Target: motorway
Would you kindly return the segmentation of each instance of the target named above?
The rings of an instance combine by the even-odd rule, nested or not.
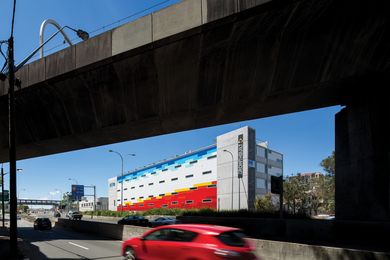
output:
[[[80,233],[75,233],[59,228],[55,228],[51,230],[43,231],[33,229],[33,223],[27,221],[23,219],[18,221],[18,234],[24,241],[20,247],[27,258],[32,260],[51,259],[111,259],[116,260],[123,259],[120,254],[121,246],[122,241],[116,240],[112,240]]]

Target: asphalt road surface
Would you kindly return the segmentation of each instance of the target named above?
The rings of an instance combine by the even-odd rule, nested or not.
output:
[[[20,246],[27,258],[32,260],[51,259],[102,259],[106,260],[110,259],[115,260],[123,259],[121,255],[121,245],[122,241],[116,240],[111,240],[86,234],[78,233],[74,233],[70,231],[59,228],[55,228],[51,230],[42,231],[33,229],[33,224],[23,219],[18,221],[18,234],[25,242]]]

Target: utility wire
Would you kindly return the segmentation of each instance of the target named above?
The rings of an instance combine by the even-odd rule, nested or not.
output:
[[[120,23],[133,17],[141,14],[152,9],[169,2],[172,0],[165,0],[149,7],[131,14],[127,16],[109,24],[107,24],[91,31],[87,33],[89,33],[92,36],[97,32],[101,31],[114,25]],[[65,44],[65,40],[63,43],[56,45],[46,51],[46,53],[50,53],[49,52],[62,46]],[[39,54],[38,52],[37,54],[30,58],[35,58],[40,55]],[[78,38],[74,37],[76,38],[71,39],[72,42],[78,39]]]

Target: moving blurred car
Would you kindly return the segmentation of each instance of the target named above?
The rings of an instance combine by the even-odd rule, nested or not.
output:
[[[40,229],[50,229],[48,230],[52,229],[52,225],[50,220],[48,219],[50,218],[37,218],[34,222],[34,228],[35,230]]]
[[[83,215],[79,212],[76,211],[72,212],[74,211],[69,211],[68,214],[68,218],[71,220],[81,220]]]
[[[163,226],[152,229],[140,237],[130,238],[122,243],[122,255],[127,259],[173,259],[178,260],[183,259],[201,259],[214,260],[226,259],[249,260],[255,260],[259,259],[255,254],[255,245],[248,240],[240,229],[228,227],[196,224],[176,224],[178,225]]]
[[[172,217],[159,217],[154,220],[149,222],[149,226],[151,227],[155,227],[165,225],[169,225],[176,224],[176,218]]]
[[[118,221],[118,224],[125,225],[131,225],[144,226],[148,226],[149,224],[149,223],[148,219],[147,219],[142,216],[126,216]]]

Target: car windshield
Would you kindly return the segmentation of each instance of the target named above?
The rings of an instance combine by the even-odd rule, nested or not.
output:
[[[230,231],[228,232],[224,232],[217,236],[217,239],[226,245],[236,247],[242,247],[246,245],[244,238],[245,238],[245,234],[243,232],[239,231]]]

